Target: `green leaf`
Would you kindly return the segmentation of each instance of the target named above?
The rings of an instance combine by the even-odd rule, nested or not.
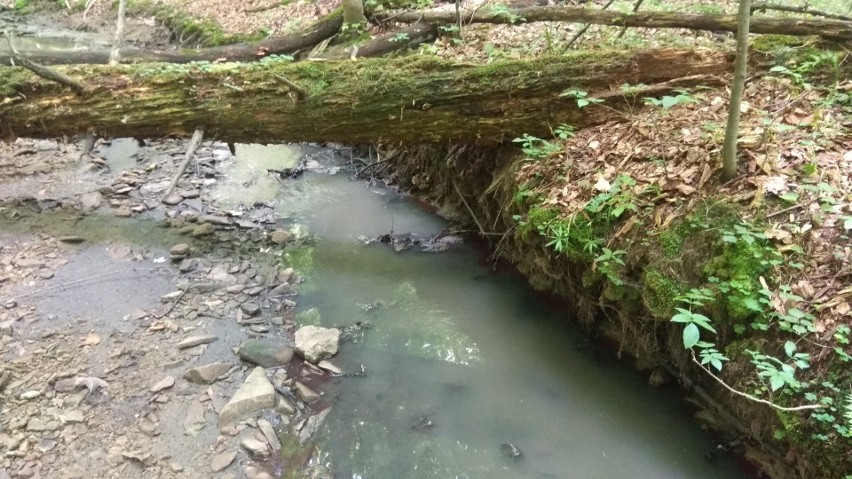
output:
[[[770,380],[770,386],[772,391],[776,391],[782,387],[784,386],[785,382],[783,378],[781,376],[777,375],[773,375],[769,378]]]
[[[792,356],[796,349],[796,344],[791,341],[787,341],[785,344],[784,348],[786,353],[788,357],[792,357]]]
[[[668,96],[664,96],[662,99],[662,106],[664,109],[668,109],[678,104],[678,98],[676,97]]]
[[[683,335],[683,343],[685,349],[690,349],[697,344],[700,339],[700,332],[698,328],[695,324],[689,324],[684,328]]]

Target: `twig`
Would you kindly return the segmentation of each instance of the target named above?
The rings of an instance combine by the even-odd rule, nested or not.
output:
[[[162,316],[166,316],[172,312],[172,311],[181,299],[188,289],[189,287],[188,285],[187,288],[182,290],[180,294],[170,306],[167,310]]]
[[[783,411],[790,412],[819,409],[826,407],[820,404],[804,405],[803,406],[789,407],[780,406],[770,401],[765,400],[737,390],[733,388],[719,378],[697,360],[693,351],[692,356],[692,361],[698,366],[729,391],[735,394],[755,402],[767,405],[773,408]]]
[[[299,100],[305,100],[308,96],[308,92],[302,87],[294,82],[291,81],[284,77],[277,74],[272,75],[278,80],[285,85],[294,92]]]
[[[591,24],[585,24],[568,42],[564,48],[562,52],[564,54],[584,33],[590,28]],[[609,2],[603,6],[601,10],[605,10],[611,6],[616,0],[609,0]]]
[[[812,9],[806,5],[797,7],[761,2],[763,3],[754,3],[751,7],[751,12],[771,10],[796,13],[802,13],[814,16],[818,16],[846,21],[852,21],[852,17],[820,11],[818,10]]]
[[[185,157],[174,176],[169,186],[163,195],[161,200],[164,200],[170,196],[174,190],[180,178],[185,171],[190,161],[193,157],[196,151],[200,145],[203,138],[204,132],[203,127],[195,130],[187,150]]]
[[[455,5],[456,21],[458,26],[459,32],[458,30],[459,39],[463,41],[463,30],[462,32],[463,22],[460,10],[460,5],[462,0],[455,0]]]
[[[6,41],[12,54],[13,63],[32,71],[36,75],[46,79],[69,87],[77,93],[81,93],[85,91],[85,86],[77,80],[45,66],[33,62],[21,56],[12,43],[11,34],[7,31],[5,34]]]
[[[792,206],[776,212],[767,215],[766,218],[771,218],[782,215],[791,211],[802,208],[805,204],[797,204]]]
[[[468,203],[454,180],[451,181],[456,191],[463,203],[466,208],[479,229],[480,233],[484,236],[486,235],[486,232]]]
[[[637,0],[632,10],[632,13],[636,13],[638,11],[642,4],[644,0]],[[616,38],[621,38],[625,33],[628,27],[624,26],[621,30],[617,35]]]
[[[149,271],[155,271],[162,268],[131,268],[114,271],[94,276],[71,281],[57,285],[52,286],[6,298],[2,300],[2,303],[43,293],[49,291],[62,288],[83,282],[92,281],[117,274],[126,272]]]
[[[123,39],[126,7],[127,0],[120,0],[119,4],[114,44],[109,57],[108,64],[111,65],[117,65],[120,60],[120,50]]]

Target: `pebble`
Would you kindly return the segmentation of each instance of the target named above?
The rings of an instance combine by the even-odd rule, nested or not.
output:
[[[170,250],[170,254],[174,256],[184,256],[188,254],[190,250],[190,246],[185,243],[181,243],[173,246]]]
[[[155,393],[173,387],[175,383],[175,378],[172,376],[167,376],[155,384],[150,388],[150,392]]]
[[[113,211],[113,215],[116,217],[129,217],[133,214],[130,208],[126,206],[122,206],[118,208],[117,208]]]
[[[311,403],[318,400],[322,397],[317,393],[300,382],[296,382],[295,387],[297,396],[303,401],[307,403]]]
[[[39,390],[31,390],[25,392],[20,395],[20,399],[27,400],[33,399],[39,397],[43,393]]]
[[[177,344],[178,349],[185,349],[197,346],[199,345],[212,343],[218,339],[218,337],[214,335],[199,335],[195,336],[192,336],[181,341]]]
[[[251,302],[244,302],[240,307],[242,311],[246,314],[250,316],[254,316],[260,313],[261,309],[259,305],[255,303]]]
[[[218,472],[222,471],[228,467],[235,460],[237,456],[237,452],[233,451],[229,452],[226,452],[214,455],[211,460],[211,472]]]
[[[187,370],[184,375],[184,378],[188,381],[195,383],[206,384],[210,384],[218,380],[219,378],[230,370],[231,366],[230,364],[222,362],[216,362]]]
[[[57,238],[62,242],[72,244],[77,244],[81,243],[85,241],[85,238],[78,236],[64,236]]]
[[[241,446],[247,450],[253,456],[261,458],[265,458],[269,456],[270,452],[268,447],[265,441],[261,441],[253,437],[245,437],[241,442]]]
[[[170,194],[167,198],[162,199],[162,202],[167,205],[173,206],[178,204],[183,201],[184,197],[179,194],[175,193]]]

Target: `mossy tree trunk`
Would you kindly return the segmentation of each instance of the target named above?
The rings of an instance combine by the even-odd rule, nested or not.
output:
[[[207,136],[232,141],[333,141],[353,144],[383,141],[438,143],[452,141],[485,144],[502,143],[524,133],[547,137],[553,126],[565,123],[580,127],[613,119],[612,110],[596,106],[578,110],[575,101],[558,95],[567,88],[581,88],[615,108],[622,97],[618,85],[640,83],[663,90],[711,82],[720,73],[732,69],[733,56],[720,52],[663,49],[632,51],[610,51],[480,65],[462,64],[421,56],[393,59],[361,59],[354,61],[231,63],[226,64],[83,66],[61,67],[62,72],[81,81],[87,88],[80,94],[14,67],[0,70],[0,138],[73,136],[92,129],[104,135],[154,137],[169,135],[188,136],[201,124]],[[686,76],[685,83],[671,82]]]

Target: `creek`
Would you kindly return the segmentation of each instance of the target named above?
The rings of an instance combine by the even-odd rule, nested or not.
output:
[[[542,299],[513,274],[490,271],[482,261],[483,251],[465,244],[439,254],[412,249],[398,253],[383,243],[364,244],[364,239],[391,233],[429,239],[447,226],[444,221],[384,187],[351,180],[345,174],[307,173],[302,178],[279,183],[265,175],[253,175],[264,182],[242,191],[240,202],[264,201],[315,237],[314,246],[287,253],[287,259],[306,280],[300,286],[298,323],[348,328],[361,323],[333,362],[346,371],[365,371],[365,375],[338,378],[318,386],[333,409],[323,440],[317,446],[337,477],[357,479],[436,478],[745,478],[730,458],[707,460],[715,445],[690,417],[690,412],[675,389],[652,389],[638,373],[591,345],[585,334],[569,326],[570,311]],[[276,166],[268,152],[254,151],[256,157],[249,166],[235,167],[232,177],[244,185],[253,172]],[[312,156],[333,172],[336,168],[329,152],[312,150]],[[514,445],[522,454],[516,458],[506,457],[504,444]],[[280,167],[293,166],[294,154]],[[232,190],[223,199],[239,196]]]

